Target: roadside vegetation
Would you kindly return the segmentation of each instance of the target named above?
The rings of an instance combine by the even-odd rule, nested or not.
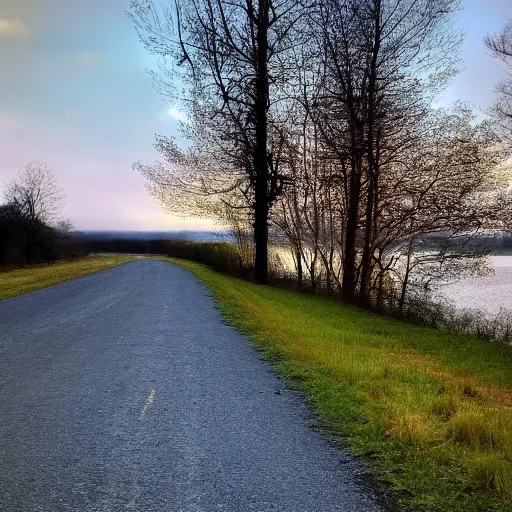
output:
[[[367,306],[372,311],[389,317],[398,318],[412,324],[462,334],[471,334],[482,340],[493,341],[512,341],[512,311],[505,309],[497,315],[489,315],[484,311],[459,309],[446,298],[433,299],[428,290],[413,294],[408,294],[404,300],[401,308],[396,307],[400,302],[395,292],[395,287],[390,287],[386,301],[379,305]],[[184,240],[167,240],[162,242],[166,255],[171,257],[189,260],[205,264],[214,269],[232,276],[250,280],[252,276],[251,254],[251,242],[241,243],[238,239],[236,243],[220,242],[199,242]],[[291,255],[289,245],[269,246],[269,284],[335,298],[339,298],[336,290],[323,287],[312,287],[310,280],[297,280],[297,274],[283,263],[282,258]]]
[[[26,268],[16,269],[0,268],[0,300],[4,299],[50,286],[95,272],[107,269],[120,264],[133,260],[137,256],[129,255],[106,255],[104,256],[91,256],[78,259],[73,261],[61,262],[50,265],[32,266]]]
[[[304,391],[312,407],[319,415],[319,428],[336,437],[343,445],[360,454],[404,510],[427,511],[507,511],[512,509],[512,350],[509,344],[484,342],[472,337],[413,326],[356,308],[344,306],[332,299],[254,284],[221,274],[203,265],[188,261],[171,259],[194,274],[211,289],[224,315],[229,322],[249,334],[268,359],[272,360],[293,386]]]

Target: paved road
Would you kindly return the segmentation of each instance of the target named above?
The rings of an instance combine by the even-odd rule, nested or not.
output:
[[[154,512],[275,511],[284,512],[379,511],[375,498],[356,483],[359,464],[344,453],[334,450],[322,436],[306,426],[307,413],[295,393],[286,389],[245,337],[223,323],[208,293],[190,273],[162,261],[137,261],[63,284],[0,302],[0,511]]]

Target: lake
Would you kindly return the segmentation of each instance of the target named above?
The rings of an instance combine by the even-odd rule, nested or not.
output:
[[[468,279],[463,279],[455,283],[441,287],[440,294],[453,301],[457,307],[467,309],[479,309],[494,315],[498,314],[501,310],[512,310],[512,256],[491,256],[494,274],[483,277]],[[275,246],[271,250],[279,255],[279,259],[286,270],[293,272],[295,268],[292,254],[290,250],[282,246]]]
[[[442,292],[446,297],[454,301],[457,307],[468,309],[480,309],[492,314],[497,314],[502,310],[508,310],[512,311],[512,256],[492,256],[491,259],[494,270],[494,274],[488,276],[469,279],[464,279],[456,283],[443,287]]]

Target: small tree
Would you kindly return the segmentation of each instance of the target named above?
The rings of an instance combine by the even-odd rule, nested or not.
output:
[[[484,252],[477,242],[479,236],[494,232],[502,207],[496,204],[494,188],[490,178],[493,171],[503,159],[503,152],[487,122],[476,124],[473,112],[462,104],[452,111],[435,110],[422,122],[423,136],[404,152],[402,158],[393,160],[390,171],[381,182],[380,195],[380,210],[372,252],[375,262],[374,282],[372,289],[377,291],[378,304],[382,298],[382,289],[386,276],[392,276],[400,281],[399,308],[403,312],[406,296],[413,287],[426,290],[434,285],[455,280],[465,276],[485,272]]]
[[[19,171],[17,175],[7,184],[6,199],[8,204],[15,208],[23,220],[23,228],[25,232],[25,259],[28,264],[33,263],[36,248],[44,249],[44,239],[48,229],[58,223],[62,199],[62,192],[57,183],[57,178],[53,172],[44,162],[32,161]]]

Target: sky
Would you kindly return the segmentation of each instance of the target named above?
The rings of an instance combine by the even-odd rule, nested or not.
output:
[[[35,159],[46,162],[54,171],[66,196],[62,214],[78,229],[157,230],[212,229],[213,224],[205,220],[176,218],[162,212],[144,187],[144,179],[131,167],[135,161],[151,164],[158,156],[153,147],[155,133],[175,137],[181,113],[154,90],[147,69],[155,69],[155,59],[144,49],[126,13],[130,0],[0,0],[0,202],[3,181],[11,179],[20,168]],[[481,41],[485,35],[499,31],[512,15],[512,0],[462,0],[463,9],[456,23],[468,33],[461,53],[466,67],[449,88],[441,101],[444,106],[458,100],[470,101],[479,111],[485,111],[493,102],[493,88],[505,75],[500,63],[491,58]]]

